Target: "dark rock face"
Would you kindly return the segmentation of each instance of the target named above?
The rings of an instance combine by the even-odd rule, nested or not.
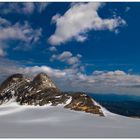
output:
[[[58,105],[59,104],[65,103],[69,98],[66,94],[64,94],[58,90],[54,88],[47,88],[49,89],[45,89],[37,92],[30,93],[32,92],[27,92],[25,93],[18,91],[19,93],[17,97],[17,100],[16,101],[20,103],[22,106],[22,104],[35,105],[41,105],[39,106],[50,104],[54,106]],[[23,94],[20,94],[21,93]]]
[[[103,111],[102,113],[101,107],[97,105],[93,99],[84,93],[71,93],[63,92],[59,90],[48,76],[44,73],[40,73],[32,80],[28,78],[26,78],[21,74],[15,74],[11,76],[0,85],[0,104],[1,104],[8,101],[13,98],[15,101],[22,105],[26,104],[27,105],[40,105],[38,106],[49,105],[47,104],[54,106],[61,105],[65,107],[63,108],[67,108],[78,111],[83,111],[89,113],[95,114],[99,114],[100,116],[104,116]]]
[[[6,101],[8,101],[15,96],[15,93],[19,87],[22,87],[20,86],[27,84],[25,83],[29,83],[30,80],[26,78],[21,74],[15,74],[11,76],[4,81],[0,86],[0,104],[1,104]]]
[[[2,90],[4,90],[6,88],[11,86],[15,83],[21,82],[24,78],[22,74],[15,74],[13,75],[8,78],[1,84],[0,88],[0,92],[2,92]]]

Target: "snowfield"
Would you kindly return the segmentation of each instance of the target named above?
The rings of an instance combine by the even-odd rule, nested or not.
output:
[[[0,106],[0,137],[38,137],[46,137],[51,138],[49,137],[58,138],[62,137],[69,138],[77,137],[82,138],[105,137],[140,137],[140,119],[135,119],[113,114],[102,108],[106,116],[107,117],[101,117],[97,115],[90,114],[82,112],[69,110],[70,109],[65,109],[61,106],[56,107],[48,106],[41,106],[43,107],[38,106],[34,107],[35,106],[21,106],[14,102],[9,102],[11,103],[5,104]]]

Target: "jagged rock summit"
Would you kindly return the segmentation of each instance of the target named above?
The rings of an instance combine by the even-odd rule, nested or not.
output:
[[[15,74],[6,79],[0,86],[0,104],[7,102],[12,99],[19,103],[21,105],[34,105],[45,106],[43,105],[49,106],[47,105],[55,106],[60,105],[64,107],[64,108],[68,108],[72,110],[88,112],[87,113],[97,114],[101,116],[104,116],[104,114],[101,108],[101,106],[97,105],[97,103],[89,96],[84,93],[80,92],[74,92],[76,93],[68,92],[64,92],[57,88],[51,79],[52,78],[49,78],[47,74],[43,73],[40,73],[32,79],[28,78],[21,74]]]
[[[24,76],[21,74],[15,74],[9,77],[2,83],[0,87],[0,91],[3,92],[1,91],[8,87],[12,86],[13,84],[18,83],[24,80]]]
[[[19,74],[15,74],[11,76],[6,79],[0,86],[0,104],[1,104],[8,101],[13,98],[14,98],[15,94],[19,87],[23,86],[21,85],[25,85],[25,84],[30,82],[30,79],[25,77],[23,76],[25,75]]]
[[[37,87],[36,88],[40,87],[41,88],[47,88],[45,89],[50,88],[56,88],[55,84],[54,84],[50,78],[49,78],[47,74],[43,73],[38,74],[36,77],[35,77],[33,81],[33,85]]]

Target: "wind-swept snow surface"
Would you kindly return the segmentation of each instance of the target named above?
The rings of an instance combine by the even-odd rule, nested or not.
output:
[[[106,117],[101,117],[97,115],[90,114],[78,111],[73,111],[68,109],[64,109],[64,108],[60,106],[56,107],[47,106],[38,107],[40,106],[33,107],[35,106],[20,106],[13,102],[11,103],[12,102],[0,106],[0,137],[51,137],[55,138],[62,137],[140,137],[140,120],[138,119],[129,118],[109,113],[108,112]]]

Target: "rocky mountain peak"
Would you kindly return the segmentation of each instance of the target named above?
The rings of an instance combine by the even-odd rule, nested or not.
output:
[[[14,97],[16,92],[18,88],[25,84],[30,82],[31,81],[27,78],[23,76],[25,75],[19,74],[14,74],[12,75],[5,80],[0,86],[0,104],[4,103],[2,102],[6,102],[8,101]]]
[[[44,80],[50,79],[47,74],[42,72],[43,73],[40,73],[37,75],[36,76],[34,79],[35,80],[46,81]]]
[[[46,73],[39,73],[33,80],[33,85],[37,87],[48,88],[56,88],[55,84],[53,82]]]
[[[46,73],[40,73],[32,80],[25,77],[21,74],[15,74],[6,79],[0,86],[0,104],[6,103],[7,102],[12,99],[19,103],[21,105],[25,105],[23,104],[30,105],[37,105],[41,106],[48,105],[54,106],[61,105],[65,108],[67,108],[78,111],[83,111],[88,113],[97,114],[101,116],[104,116],[103,111],[102,113],[101,107],[97,104],[95,102],[92,98],[84,93],[80,92],[70,93],[72,92],[64,92],[58,89],[53,82]]]
[[[1,84],[0,89],[1,90],[2,90],[7,87],[12,85],[13,84],[20,82],[24,80],[24,76],[22,74],[16,73],[18,74],[14,74],[9,77]]]
[[[9,77],[8,77],[6,81],[10,81],[9,82],[20,80],[24,78],[25,77],[21,74],[17,73],[18,74],[14,74]]]

